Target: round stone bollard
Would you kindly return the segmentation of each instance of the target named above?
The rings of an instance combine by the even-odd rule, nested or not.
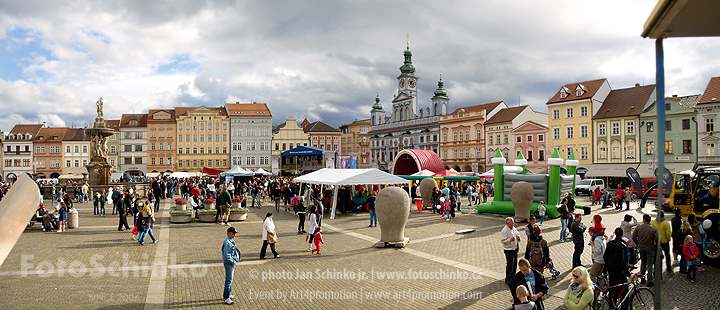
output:
[[[404,247],[410,240],[404,236],[404,231],[410,211],[410,199],[407,193],[401,187],[388,187],[378,192],[376,200],[376,211],[378,220],[381,230],[381,237],[379,242],[375,244],[375,247]]]
[[[433,189],[438,187],[437,184],[433,178],[424,178],[420,183],[419,188],[420,194],[422,198],[422,204],[423,208],[432,208],[432,197]]]
[[[78,212],[76,211],[68,211],[67,214],[67,228],[77,228],[79,225],[79,219]]]
[[[510,194],[512,203],[515,210],[515,221],[520,222],[527,221],[529,217],[534,195],[532,185],[524,181],[519,181],[512,186]]]

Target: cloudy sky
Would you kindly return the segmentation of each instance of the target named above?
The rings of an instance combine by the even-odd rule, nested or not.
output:
[[[454,1],[231,1],[227,0],[205,1],[15,1],[1,0],[0,11],[0,129],[8,131],[17,123],[47,122],[53,126],[83,126],[95,116],[94,101],[104,97],[106,118],[119,118],[122,113],[146,113],[148,109],[184,106],[222,106],[224,102],[268,102],[276,124],[291,116],[319,120],[335,126],[368,117],[377,90],[387,111],[396,89],[408,33],[418,82],[421,107],[428,106],[441,71],[453,108],[502,100],[509,105],[526,104],[546,113],[545,102],[564,84],[606,77],[613,89],[655,83],[654,40],[640,38],[643,24],[657,1],[645,0],[578,1],[574,0]],[[720,38],[666,39],[667,94],[689,95],[702,93],[711,77],[720,75]]]

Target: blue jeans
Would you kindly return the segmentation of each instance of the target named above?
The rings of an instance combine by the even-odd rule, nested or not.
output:
[[[544,221],[544,217],[546,216],[542,215],[540,217],[540,224],[543,224]]]
[[[374,209],[369,211],[370,213],[370,225],[377,225],[377,217],[376,212]]]
[[[149,235],[153,241],[154,243],[156,240],[153,234],[152,233],[152,227],[150,223],[150,225],[146,225],[143,231],[139,233],[138,240],[139,243],[142,244],[144,243],[144,240],[147,235]]]
[[[561,218],[561,227],[560,236],[560,240],[566,240],[566,232],[568,224],[568,223],[570,220],[571,219],[567,219]]]
[[[105,215],[105,203],[100,203],[100,213],[101,215]]]
[[[235,267],[235,263],[230,261],[226,261],[224,262],[225,272],[225,281],[223,295],[223,300],[227,300],[230,296],[231,290],[231,285],[233,277]]]

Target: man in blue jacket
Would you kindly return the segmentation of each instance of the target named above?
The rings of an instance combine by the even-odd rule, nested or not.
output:
[[[237,248],[234,240],[233,240],[237,232],[234,227],[229,227],[227,230],[227,236],[222,245],[222,255],[224,263],[226,277],[225,280],[223,296],[223,302],[229,305],[234,303],[233,299],[235,296],[230,294],[231,290],[231,284],[233,277],[235,266],[236,263],[240,261],[241,254]]]

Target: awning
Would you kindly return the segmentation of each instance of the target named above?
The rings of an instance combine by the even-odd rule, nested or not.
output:
[[[408,181],[400,177],[375,169],[340,169],[324,168],[314,172],[310,173],[294,179],[294,182],[342,186],[347,185],[387,184],[394,184],[409,183]]]
[[[84,179],[84,176],[81,174],[75,175],[77,174],[63,174],[58,177],[58,179]]]
[[[149,178],[158,178],[160,175],[160,173],[158,172],[149,172],[145,175]]]
[[[591,177],[595,178],[604,177],[626,177],[626,170],[631,167],[633,168],[637,167],[637,163],[596,163],[591,166],[587,167],[588,171],[585,176],[586,178]]]
[[[268,176],[273,174],[271,173],[266,171],[262,168],[257,169],[254,173],[256,175],[264,175]]]
[[[190,178],[190,175],[186,172],[174,172],[168,177],[175,178]]]
[[[231,175],[235,177],[243,176],[247,176],[252,177],[254,172],[248,171],[236,165],[231,169],[227,171],[223,172],[218,175],[222,176],[226,176]]]
[[[202,173],[210,175],[216,175],[216,176],[223,172],[223,171],[215,169],[207,168],[208,167],[203,167]]]
[[[333,153],[332,151],[326,150],[319,148],[304,146],[299,146],[295,148],[281,153],[280,155],[283,156],[305,156],[320,155],[324,153]]]
[[[665,162],[664,167],[668,169],[672,173],[676,173],[681,171],[690,170],[694,167],[694,162],[690,162],[672,163]],[[639,172],[641,178],[655,178],[654,171],[654,166],[651,170],[653,171],[648,170],[648,166],[647,163],[643,163],[637,168],[638,174]]]

